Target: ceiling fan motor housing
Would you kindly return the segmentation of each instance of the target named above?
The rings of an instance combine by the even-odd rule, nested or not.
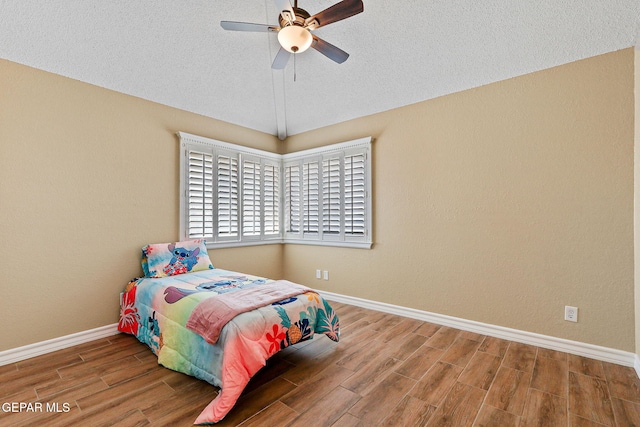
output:
[[[305,22],[310,16],[308,12],[303,9],[292,7],[295,14],[292,18],[290,11],[284,10],[279,16],[280,30],[278,36],[279,41],[282,47],[286,50],[293,53],[301,52],[309,48],[312,41],[312,37],[309,30],[305,26]]]
[[[304,27],[306,19],[310,17],[310,14],[305,10],[297,7],[292,8],[295,14],[296,15],[292,17],[288,10],[283,11],[279,16],[279,23],[281,28],[290,25],[296,25]]]

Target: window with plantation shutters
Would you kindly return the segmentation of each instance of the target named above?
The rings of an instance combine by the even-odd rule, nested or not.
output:
[[[285,200],[284,219],[286,226],[284,236],[285,243],[298,243],[369,248],[372,242],[371,223],[370,138],[364,139],[283,155]]]
[[[183,133],[179,133],[181,144],[181,204],[180,239],[205,238],[209,247],[235,246],[239,245],[278,242],[282,241],[280,202],[281,192],[281,180],[280,175],[281,155],[261,151]]]
[[[275,243],[295,243],[370,248],[372,243],[371,228],[371,162],[370,155],[371,137],[288,154],[280,155],[192,135],[181,132],[180,191],[180,239],[205,238],[209,247],[218,247]]]

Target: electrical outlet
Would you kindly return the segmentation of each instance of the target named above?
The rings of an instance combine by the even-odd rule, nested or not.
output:
[[[321,279],[322,275],[320,274],[322,274],[320,269],[317,269],[316,272],[316,279]]]
[[[564,320],[573,322],[577,322],[578,320],[578,308],[576,307],[569,306],[565,306],[565,311]]]
[[[323,279],[325,280],[329,280],[329,273],[326,269],[324,272],[323,270]]]

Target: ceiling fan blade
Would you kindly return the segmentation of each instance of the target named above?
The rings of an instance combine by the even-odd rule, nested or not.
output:
[[[221,21],[220,24],[223,29],[228,30],[234,31],[257,32],[277,32],[279,29],[279,27],[271,25],[263,24],[250,23],[230,21]]]
[[[310,17],[305,20],[305,27],[311,30],[339,21],[363,12],[364,8],[362,0],[344,0]]]
[[[349,54],[337,47],[317,37],[316,35],[312,35],[313,39],[311,46],[313,48],[335,62],[340,64],[347,60]]]
[[[284,69],[286,66],[291,55],[291,53],[281,47],[276,55],[272,64],[272,69]]]
[[[286,21],[292,23],[295,19],[295,14],[292,6],[289,0],[275,0],[276,5],[278,9],[278,13],[283,16]]]

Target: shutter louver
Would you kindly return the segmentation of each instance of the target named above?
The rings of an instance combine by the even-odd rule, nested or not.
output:
[[[340,158],[331,158],[323,160],[323,169],[322,173],[323,187],[323,234],[339,234],[341,227],[341,165]]]
[[[213,236],[213,155],[195,151],[188,151],[188,174],[187,193],[188,215],[187,234],[189,238],[205,238]]]
[[[303,163],[303,233],[317,233],[319,229],[319,164],[318,162]]]
[[[345,157],[345,212],[344,216],[345,220],[345,235],[349,236],[361,236],[365,234],[366,193],[365,170],[365,164],[366,158],[364,154],[359,154]]]
[[[261,234],[260,219],[261,211],[260,168],[260,164],[252,161],[245,160],[243,163],[242,176],[243,183],[242,188],[243,193],[242,198],[243,204],[242,213],[243,229],[243,236],[258,236]]]

